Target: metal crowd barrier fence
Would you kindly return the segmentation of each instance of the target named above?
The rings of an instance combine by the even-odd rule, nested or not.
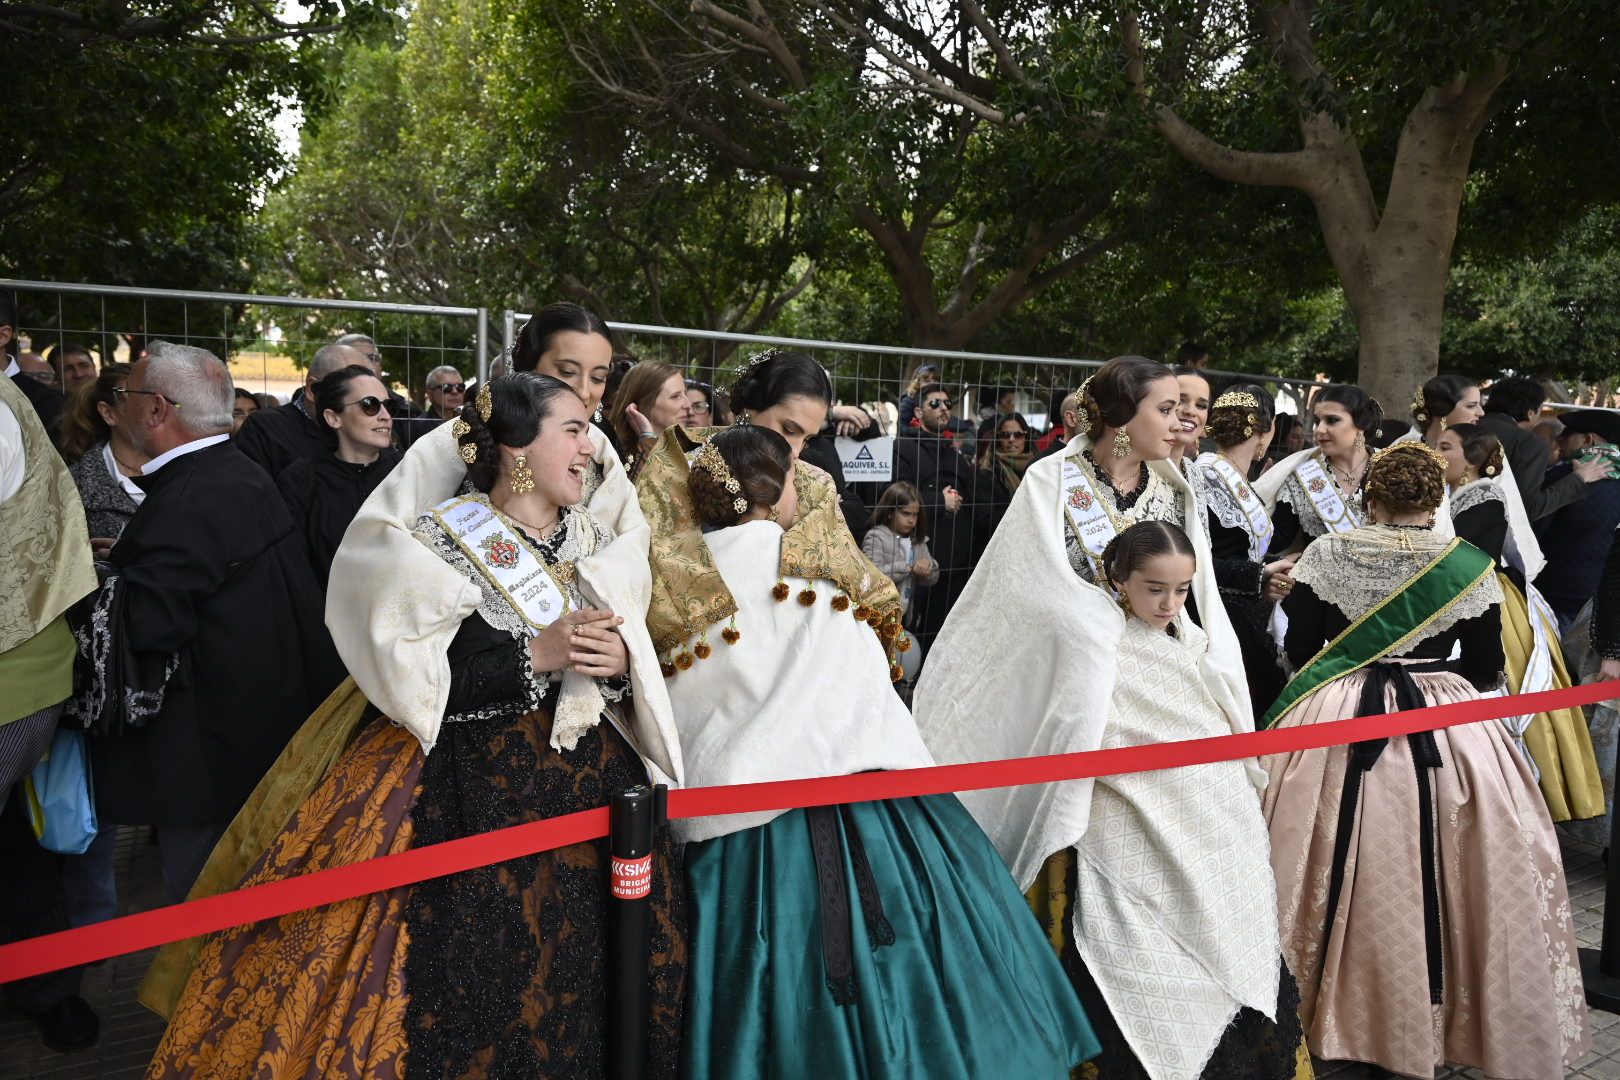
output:
[[[682,369],[688,378],[725,391],[748,356],[769,347],[793,348],[813,356],[832,374],[838,403],[860,405],[876,416],[885,435],[895,435],[900,425],[899,404],[916,369],[923,364],[935,364],[952,403],[951,417],[965,428],[956,437],[957,448],[970,460],[979,458],[981,422],[1000,413],[1003,395],[1011,393],[1013,409],[1031,426],[1033,443],[1056,421],[1051,415],[1062,399],[1101,364],[1101,360],[958,351],[819,340],[609,322],[619,354],[663,361]],[[1210,370],[1208,374],[1216,389],[1237,382],[1255,383],[1273,392],[1283,410],[1304,416],[1310,392],[1318,383],[1275,376]],[[840,458],[848,481],[871,480],[873,484],[860,490],[869,511],[883,480],[891,479],[883,443],[873,443],[863,457],[861,447],[840,439]],[[963,492],[965,512],[976,513],[987,526],[993,524],[1010,493],[991,482]],[[510,350],[527,315],[510,309],[502,313],[502,343]]]
[[[303,370],[317,348],[348,332],[369,335],[381,351],[386,379],[403,393],[420,400],[427,374],[440,365],[452,365],[465,374],[487,376],[489,356],[488,310],[484,308],[378,302],[0,279],[0,293],[17,304],[18,337],[53,363],[60,382],[64,346],[88,347],[101,361],[133,360],[146,340],[159,339],[206,348],[229,362],[236,386],[256,392],[272,392],[284,401],[303,380]]]

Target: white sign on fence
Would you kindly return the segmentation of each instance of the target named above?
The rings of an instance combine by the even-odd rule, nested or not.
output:
[[[887,481],[891,479],[893,470],[894,437],[883,436],[864,441],[840,437],[835,440],[837,450],[846,482]]]

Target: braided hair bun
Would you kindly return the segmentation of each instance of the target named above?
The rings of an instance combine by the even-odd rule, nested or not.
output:
[[[476,393],[471,394],[453,423],[461,459],[466,464],[468,479],[477,490],[488,494],[495,486],[503,468],[498,446],[525,447],[534,441],[558,394],[577,396],[568,385],[552,377],[528,372],[515,372],[494,378]],[[485,419],[481,411],[487,405],[490,415]]]
[[[1126,355],[1109,360],[1083,383],[1081,403],[1087,422],[1086,436],[1093,442],[1097,441],[1105,427],[1121,428],[1135,417],[1139,404],[1146,396],[1151,385],[1161,379],[1175,377],[1170,368],[1146,357]]]
[[[741,426],[724,429],[713,436],[690,464],[688,486],[696,516],[701,524],[713,527],[726,527],[738,524],[750,516],[757,506],[774,506],[780,499],[793,467],[792,451],[786,440],[775,431],[757,426]],[[723,468],[715,468],[711,454],[717,456]],[[727,481],[735,482],[736,490],[732,490]]]
[[[1251,384],[1239,384],[1227,388],[1216,400],[1212,407],[1207,425],[1208,432],[1217,445],[1223,449],[1238,445],[1257,434],[1272,430],[1274,420],[1274,407],[1271,397],[1258,387]]]
[[[1445,490],[1446,463],[1438,454],[1420,442],[1408,441],[1398,443],[1379,453],[1374,460],[1366,485],[1365,496],[1392,514],[1419,514],[1433,511],[1440,506]]]

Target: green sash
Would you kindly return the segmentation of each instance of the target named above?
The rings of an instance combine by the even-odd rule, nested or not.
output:
[[[1388,598],[1361,616],[1298,671],[1260,723],[1262,728],[1270,728],[1281,715],[1322,686],[1388,656],[1447,612],[1460,598],[1496,569],[1493,559],[1464,540],[1454,539],[1431,563]]]

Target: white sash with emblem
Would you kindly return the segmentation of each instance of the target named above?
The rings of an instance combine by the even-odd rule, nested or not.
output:
[[[1094,563],[1099,562],[1104,548],[1118,533],[1118,526],[1080,464],[1072,458],[1064,458],[1062,475],[1063,506],[1070,526]]]
[[[438,504],[432,511],[433,516],[486,578],[528,622],[532,637],[570,610],[566,593],[546,565],[488,504],[472,498],[457,496]]]
[[[1266,512],[1264,503],[1230,461],[1217,454],[1210,453],[1201,456],[1196,463],[1215,472],[1231,495],[1249,523],[1249,561],[1261,562],[1268,549],[1273,530],[1273,526]]]
[[[1296,468],[1296,476],[1307,494],[1317,514],[1328,530],[1337,533],[1348,532],[1360,527],[1362,523],[1356,514],[1345,502],[1338,487],[1326,473],[1317,457],[1309,457]]]

